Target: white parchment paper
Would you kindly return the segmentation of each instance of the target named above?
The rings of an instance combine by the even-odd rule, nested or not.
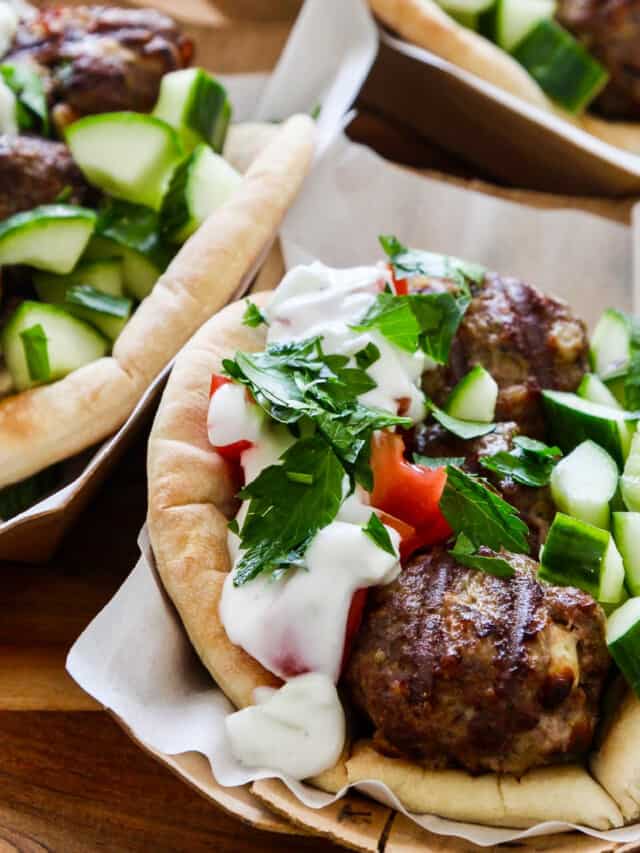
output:
[[[634,262],[632,228],[574,210],[542,211],[465,190],[437,180],[419,178],[389,164],[365,148],[352,144],[336,132],[375,51],[375,37],[360,0],[343,5],[340,0],[308,0],[275,80],[267,83],[261,117],[275,118],[286,111],[287,97],[298,98],[296,109],[322,103],[324,149],[300,197],[286,220],[281,236],[288,266],[316,257],[329,264],[342,265],[370,262],[381,257],[376,236],[393,232],[406,243],[475,260],[501,272],[516,275],[567,298],[591,321],[609,304],[631,309],[633,302]],[[203,669],[156,575],[148,540],[143,530],[140,561],[114,598],[87,628],[70,652],[66,668],[78,683],[129,727],[137,739],[170,756],[196,750],[207,757],[217,782],[228,787],[275,775],[268,770],[251,771],[235,762],[225,739],[223,721],[232,706]],[[408,816],[429,831],[460,837],[483,846],[576,828],[562,823],[544,823],[525,831],[480,827],[423,815]],[[325,36],[339,5],[342,12],[341,26],[347,7],[355,12],[346,25],[351,39],[334,47],[349,68],[347,73],[327,59]],[[307,805],[318,809],[335,798],[293,780],[282,780]],[[393,795],[379,782],[360,783],[358,788],[407,814]],[[591,835],[617,841],[640,841],[640,825],[604,833],[580,828]],[[306,74],[298,80],[301,59]],[[314,52],[322,54],[316,66]],[[354,38],[358,49],[349,48]]]

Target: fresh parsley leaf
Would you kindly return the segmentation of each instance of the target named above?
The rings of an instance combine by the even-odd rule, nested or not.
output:
[[[60,191],[54,199],[54,203],[59,204],[68,202],[73,194],[73,188],[69,185],[65,185]]]
[[[439,505],[441,510],[452,529],[457,533],[464,533],[476,547],[484,545],[497,552],[502,548],[520,553],[529,553],[529,548],[527,538],[528,528],[511,505],[484,485],[481,481],[465,473],[455,466],[448,466],[446,483]]]
[[[560,448],[554,446],[550,447],[542,442],[523,436],[514,437],[514,447],[511,451],[503,451],[490,456],[481,457],[479,461],[484,468],[500,475],[509,477],[520,484],[531,487],[539,487],[546,486],[549,482],[553,468],[562,455]]]
[[[435,420],[449,432],[456,436],[465,440],[469,440],[475,438],[494,432],[496,428],[496,424],[477,421],[468,421],[460,419],[450,415],[438,407],[432,401],[427,401],[427,406]]]
[[[365,331],[375,328],[396,346],[410,353],[414,353],[419,348],[420,326],[418,320],[412,310],[407,297],[397,296],[388,292],[379,293],[375,301],[358,324],[352,327],[357,331]]]
[[[243,324],[251,328],[255,328],[263,324],[269,325],[265,317],[256,305],[249,300],[246,303],[247,307],[243,315]]]
[[[240,499],[249,501],[248,511],[240,532],[242,553],[234,571],[234,585],[240,586],[263,572],[270,573],[301,564],[305,551],[314,535],[334,519],[342,502],[345,471],[329,444],[320,435],[294,443],[280,458],[280,463],[267,467],[239,493]],[[300,482],[300,475],[308,475],[310,482]],[[293,480],[290,476],[291,472],[297,475]]]
[[[415,463],[431,469],[435,469],[451,465],[459,467],[463,465],[465,461],[465,457],[431,457],[413,453],[413,460]]]
[[[488,549],[482,548],[477,551],[470,539],[464,533],[460,533],[450,554],[462,565],[500,577],[507,578],[515,576],[515,569],[506,559],[495,555]]]
[[[5,83],[15,94],[17,101],[17,117],[18,125],[21,130],[37,129],[46,137],[49,133],[49,122],[47,102],[42,79],[33,66],[28,62],[0,64],[0,73]]]
[[[228,530],[234,534],[239,535],[240,531],[239,525],[237,519],[235,518],[229,521],[227,525]]]
[[[363,532],[368,536],[384,551],[392,555],[397,556],[397,552],[392,543],[388,530],[373,511],[367,523],[363,528]]]
[[[364,331],[375,328],[396,346],[408,352],[413,353],[421,349],[436,362],[443,364],[448,360],[451,343],[469,303],[469,298],[466,294],[458,297],[446,292],[436,293],[420,293],[398,296],[386,291],[379,294],[360,322],[352,327],[358,331]]]
[[[290,426],[313,423],[329,442],[352,478],[366,487],[372,481],[367,471],[366,450],[374,430],[397,425],[408,426],[411,419],[396,416],[384,411],[365,406],[358,402],[358,396],[377,386],[374,381],[363,369],[347,367],[348,358],[337,355],[323,355],[320,339],[314,338],[282,345],[271,345],[262,353],[237,353],[234,360],[228,359],[223,362],[224,369],[230,377],[248,386],[256,402],[273,418]]]
[[[41,324],[36,324],[20,332],[26,361],[30,378],[33,382],[46,382],[50,379],[51,375],[50,365],[48,351],[48,340],[45,331]]]
[[[369,342],[364,348],[355,354],[355,359],[358,366],[363,370],[365,370],[380,359],[380,350],[373,342]]]
[[[415,276],[422,276],[453,281],[465,286],[470,282],[481,285],[486,275],[486,269],[480,265],[472,263],[450,256],[410,249],[403,245],[394,235],[379,236],[380,242],[392,265],[395,278],[400,280]]]

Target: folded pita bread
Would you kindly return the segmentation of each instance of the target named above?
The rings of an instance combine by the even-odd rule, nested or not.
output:
[[[87,365],[59,381],[0,400],[0,487],[16,482],[107,437],[122,425],[151,381],[204,322],[231,299],[247,275],[254,270],[274,238],[280,222],[297,193],[310,164],[313,147],[313,121],[302,114],[290,119],[273,134],[269,128],[269,142],[248,168],[242,182],[232,199],[209,217],[197,232],[185,243],[146,299],[142,302],[116,342],[111,356]],[[254,155],[265,138],[254,127]],[[248,145],[245,133],[241,154],[246,165]]]
[[[278,687],[282,682],[227,638],[218,610],[223,583],[231,565],[227,547],[227,521],[238,508],[227,467],[209,443],[206,425],[211,373],[220,372],[223,358],[232,357],[238,350],[257,351],[265,347],[264,329],[251,329],[242,324],[245,302],[233,303],[206,323],[179,355],[165,391],[151,433],[148,452],[148,528],[159,575],[180,616],[195,649],[218,685],[238,709],[253,703],[254,689],[263,686]],[[622,755],[624,739],[640,729],[640,703],[636,703],[634,717],[611,735],[601,751],[600,766],[607,766],[606,778],[596,773],[604,788],[582,766],[557,766],[531,771],[521,778],[488,774],[476,777],[459,770],[428,770],[414,762],[383,757],[368,744],[347,745],[337,765],[309,782],[324,790],[335,793],[348,783],[374,779],[384,781],[408,810],[488,825],[522,827],[544,820],[564,820],[603,830],[622,825],[620,792],[637,785],[640,778],[640,755]],[[269,291],[251,297],[259,307],[267,304]],[[622,811],[632,814],[627,803]]]
[[[479,34],[457,23],[433,0],[369,0],[371,7],[380,20],[408,41],[426,49],[446,60],[534,106],[555,114],[608,143],[640,155],[640,123],[607,121],[589,114],[577,117],[557,107],[519,63],[506,52]]]

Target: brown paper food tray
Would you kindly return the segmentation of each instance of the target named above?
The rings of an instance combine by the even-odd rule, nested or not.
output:
[[[153,6],[170,14],[179,21],[196,44],[196,61],[210,70],[221,73],[266,71],[273,67],[287,38],[298,3],[285,0],[270,2],[268,11],[259,0],[244,0],[244,14],[257,11],[259,19],[239,19],[223,13],[222,8],[232,11],[229,3],[218,8],[205,0],[182,0],[178,6],[170,0],[157,0],[153,2],[135,2],[121,5]],[[166,368],[155,382],[152,391],[116,434],[95,451],[85,452],[72,462],[73,476],[65,475],[64,485],[70,487],[66,498],[55,508],[41,510],[37,506],[23,515],[4,523],[0,522],[0,560],[18,560],[28,562],[44,561],[50,558],[65,534],[117,463],[123,453],[151,418],[168,373]],[[259,267],[259,262],[240,287],[237,295],[246,290]],[[70,0],[70,5],[81,5],[81,0]],[[38,5],[53,5],[49,2]]]
[[[418,135],[454,154],[497,181],[531,189],[580,195],[622,196],[640,194],[640,156],[635,167],[625,165],[617,149],[598,143],[601,153],[589,149],[593,143],[588,134],[580,134],[582,140],[571,138],[567,132],[549,127],[534,117],[517,110],[499,100],[483,82],[422,49],[408,44],[381,29],[379,54],[360,94],[359,103],[371,110],[408,126]]]

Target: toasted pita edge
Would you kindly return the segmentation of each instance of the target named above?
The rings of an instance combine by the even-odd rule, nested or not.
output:
[[[459,24],[432,0],[369,0],[371,8],[381,21],[408,41],[426,49],[487,82],[522,99],[532,105],[554,114],[610,144],[640,155],[640,123],[608,121],[589,114],[576,117],[556,106],[521,65],[506,52],[479,34]]]
[[[513,776],[491,773],[475,776],[461,770],[433,770],[409,760],[386,757],[375,750],[368,741],[357,743],[347,763],[347,775],[350,784],[374,780],[383,782],[397,797],[407,810],[416,814],[431,814],[454,820],[493,826],[525,828],[540,822],[554,820],[582,824],[602,831],[623,825],[622,816],[614,802],[582,766],[565,765],[531,770],[519,779]]]
[[[627,822],[640,819],[640,699],[629,690],[622,702],[616,709],[608,725],[605,737],[599,749],[591,757],[591,770],[596,779],[616,802]]]

